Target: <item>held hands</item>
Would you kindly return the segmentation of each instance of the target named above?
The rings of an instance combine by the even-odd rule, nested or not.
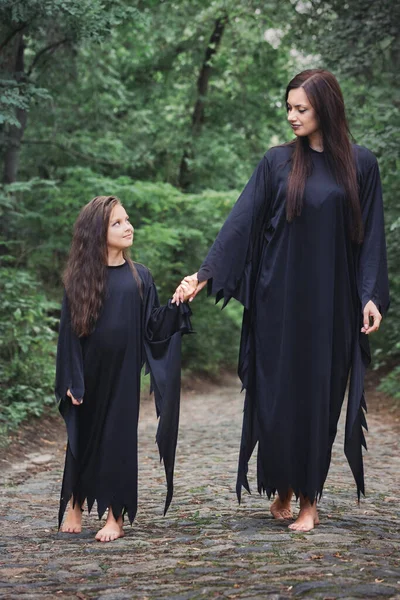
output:
[[[364,308],[363,315],[363,326],[360,331],[368,335],[373,332],[378,331],[382,318],[382,316],[379,311],[375,304],[372,301],[368,301]],[[372,320],[374,324],[370,325],[370,320]]]
[[[73,405],[79,406],[83,403],[83,399],[77,400],[79,399],[75,399],[70,390],[68,389],[66,393],[68,397],[70,397],[71,400]]]
[[[207,281],[199,283],[197,277],[197,273],[185,277],[177,288],[175,292],[173,297],[172,302],[178,305],[180,302],[184,302],[188,300],[191,302],[195,297],[206,285]]]

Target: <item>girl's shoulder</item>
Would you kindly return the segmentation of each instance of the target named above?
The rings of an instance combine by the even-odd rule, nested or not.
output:
[[[134,261],[134,265],[140,278],[142,281],[145,287],[151,286],[153,282],[153,278],[149,268],[142,264]]]
[[[136,268],[138,273],[143,279],[151,277],[151,274],[149,268],[142,264],[135,261],[134,264],[135,268]]]

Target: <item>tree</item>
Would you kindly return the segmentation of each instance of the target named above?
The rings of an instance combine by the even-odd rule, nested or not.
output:
[[[127,15],[132,16],[134,9],[127,7],[123,1],[115,1],[104,4],[101,0],[49,0],[45,2],[38,0],[26,0],[22,1],[6,0],[0,8],[0,86],[3,91],[0,99],[2,156],[4,163],[3,182],[10,183],[16,181],[18,170],[20,148],[27,122],[27,113],[34,102],[49,97],[46,89],[38,86],[37,81],[42,72],[48,70],[55,54],[62,48],[68,51],[68,58],[72,60],[79,44],[89,40],[99,40],[105,35]]]

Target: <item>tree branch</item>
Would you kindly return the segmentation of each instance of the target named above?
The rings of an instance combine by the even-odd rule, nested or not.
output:
[[[28,27],[29,23],[24,23],[18,28],[13,30],[9,35],[0,45],[0,51],[1,51],[7,46],[14,36],[21,32],[22,31],[27,27]]]
[[[70,155],[79,158],[95,163],[113,167],[121,168],[125,165],[122,163],[118,163],[99,158],[81,153],[81,152],[74,150],[58,142],[51,140],[38,140],[24,139],[22,143],[24,144],[41,145],[46,145],[53,146]]]
[[[28,78],[31,74],[36,65],[40,59],[45,53],[50,52],[52,53],[60,46],[71,41],[68,37],[64,39],[49,45],[38,52],[34,58],[30,67],[27,73]]]
[[[190,177],[188,163],[193,154],[193,139],[200,134],[204,122],[205,104],[212,69],[211,62],[214,56],[218,51],[225,28],[228,22],[228,15],[226,14],[221,17],[217,18],[214,23],[214,29],[208,42],[202,64],[197,81],[197,97],[192,116],[191,140],[185,149],[180,163],[179,180],[179,184],[182,189],[187,189],[190,183]]]

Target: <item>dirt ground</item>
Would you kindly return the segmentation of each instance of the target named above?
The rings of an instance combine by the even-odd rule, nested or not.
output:
[[[237,377],[225,376],[218,384],[194,380],[187,383],[182,394],[181,422],[176,461],[174,499],[166,517],[162,514],[165,492],[164,474],[155,443],[156,420],[153,401],[142,401],[139,429],[139,511],[133,527],[126,526],[124,538],[108,544],[96,543],[94,536],[100,525],[95,512],[85,514],[82,534],[64,534],[57,531],[57,514],[65,448],[65,431],[61,419],[52,415],[30,423],[21,429],[1,456],[0,486],[0,598],[7,600],[53,600],[57,598],[72,600],[194,600],[218,598],[264,600],[287,600],[298,597],[319,600],[385,599],[400,600],[400,475],[399,410],[394,403],[368,386],[368,451],[365,455],[366,497],[357,505],[354,481],[343,453],[343,418],[334,447],[331,467],[319,508],[321,524],[309,534],[297,534],[288,529],[288,523],[276,521],[270,516],[268,499],[255,493],[255,460],[250,462],[249,479],[253,494],[244,494],[241,505],[236,504],[235,485],[243,405],[243,395]],[[293,501],[294,513],[299,509]]]
[[[44,451],[58,443],[59,439],[65,435],[64,423],[55,409],[52,414],[44,415],[39,418],[33,418],[20,426],[17,432],[11,434],[5,444],[0,445],[0,471],[8,468],[13,464],[25,460],[27,454],[38,452],[40,449]],[[389,422],[400,434],[400,402],[376,390],[379,383],[380,375],[372,371],[367,374],[366,383],[366,394],[368,406],[368,412],[379,415],[380,419]],[[185,379],[181,389],[189,399],[192,394],[209,393],[217,387],[223,386],[232,379],[233,373],[225,372],[219,376],[218,380],[200,376]],[[144,394],[141,402],[153,402],[152,398]]]

